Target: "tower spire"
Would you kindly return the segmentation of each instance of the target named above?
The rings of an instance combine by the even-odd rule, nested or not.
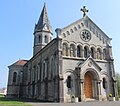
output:
[[[46,5],[46,4],[45,2],[41,13],[37,24],[35,25],[34,34],[34,46],[33,55],[35,55],[37,53],[45,46],[52,40],[52,35],[53,35],[52,31],[52,27],[51,27],[47,12]]]
[[[43,29],[46,24],[46,29],[44,29],[52,33],[52,28],[50,24],[50,22],[48,16],[48,15],[46,7],[46,3],[45,2],[41,13],[39,18],[38,22],[35,27],[35,33],[36,31],[45,30]]]

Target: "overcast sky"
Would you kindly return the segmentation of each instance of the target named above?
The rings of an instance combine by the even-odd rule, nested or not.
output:
[[[20,59],[24,59],[28,60],[32,57],[33,47],[33,34],[35,23],[37,22],[44,4],[45,1],[46,3],[47,9],[51,25],[53,29],[53,32],[57,27],[62,28],[79,19],[82,18],[82,14],[79,10],[84,6],[82,5],[86,5],[89,10],[88,17],[92,19],[96,24],[99,27],[111,38],[112,38],[113,54],[115,61],[115,70],[120,73],[120,46],[120,15],[120,11],[119,13],[120,7],[120,0],[1,0],[0,3],[0,54],[0,88],[6,86],[7,84],[8,72],[8,66]],[[56,36],[55,32],[54,34],[54,38]]]

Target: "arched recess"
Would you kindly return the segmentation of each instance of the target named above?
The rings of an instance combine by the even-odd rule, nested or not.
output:
[[[100,80],[100,73],[94,69],[92,68],[88,68],[88,69],[81,71],[80,74],[81,79],[84,79],[85,73],[90,72],[93,76],[95,81],[96,80]]]
[[[56,63],[55,56],[51,56],[50,66],[51,64],[50,68],[51,72],[50,78],[53,80],[57,74],[56,67]]]
[[[17,72],[14,72],[13,75],[13,83],[16,83],[17,81]]]
[[[86,46],[84,48],[84,58],[87,58],[89,54],[89,48],[90,47]]]
[[[40,34],[38,37],[38,43],[42,43],[42,39]]]
[[[82,57],[82,47],[83,46],[79,45],[77,47],[77,57]]]
[[[70,29],[71,33],[75,32],[73,30],[73,29]]]
[[[102,84],[102,85],[105,90],[107,86],[106,82],[107,83],[106,79],[107,78],[103,77]]]
[[[51,80],[54,78],[54,71],[55,73],[54,68],[54,58],[55,57],[51,56],[50,61],[50,67],[48,75],[48,79]]]
[[[91,54],[92,58],[95,58],[95,48],[93,47],[91,47]]]
[[[102,59],[102,52],[101,48],[97,48],[97,59],[103,60]]]
[[[106,60],[107,59],[106,56],[107,58],[107,53],[106,49],[103,49],[103,59]]]
[[[77,94],[77,87],[76,83],[77,85],[76,81],[77,77],[76,73],[74,73],[74,70],[70,69],[67,70],[63,73],[64,77],[64,99],[67,103],[72,95],[76,96]]]
[[[44,37],[44,43],[48,43],[48,36],[46,34]]]
[[[67,43],[63,43],[63,51],[62,49],[63,53],[63,56],[68,56],[68,44]]]
[[[49,79],[48,83],[48,87],[49,91],[48,89],[48,95],[52,97],[51,99],[54,99],[56,90],[57,88],[55,86],[56,81],[55,83],[56,80],[54,80],[55,78],[56,73],[55,68],[56,67],[55,64],[55,57],[53,55],[51,56],[49,62],[50,60],[49,66],[50,64],[48,75],[48,81]],[[50,87],[49,88],[49,86],[50,86]]]
[[[72,44],[70,46],[70,55],[71,57],[75,57],[75,46],[76,45]]]
[[[110,77],[108,73],[107,72],[103,72],[102,74],[101,72],[101,77],[102,85],[101,83],[102,87],[101,85],[102,89],[101,88],[102,92],[101,95],[102,93],[102,99],[103,97],[106,101],[108,96],[111,92],[110,88],[111,90],[110,85]]]
[[[83,93],[86,99],[89,98],[99,99],[98,96],[99,94],[100,96],[101,91],[98,89],[101,89],[100,85],[99,81],[100,83],[100,76],[99,72],[91,68],[90,68],[86,70],[81,72],[81,79],[85,80],[84,81],[83,86],[82,90],[83,88]]]

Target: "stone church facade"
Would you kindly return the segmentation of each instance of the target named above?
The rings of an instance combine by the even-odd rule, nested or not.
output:
[[[88,99],[101,101],[104,100],[108,100],[108,95],[111,94],[117,99],[117,90],[115,76],[114,64],[114,60],[112,54],[112,47],[110,43],[111,39],[86,15],[85,7],[82,9],[84,13],[83,17],[75,22],[61,29],[57,28],[56,31],[57,38],[52,39],[53,34],[46,8],[46,4],[44,6],[37,24],[35,25],[34,34],[34,44],[33,57],[29,60],[20,60],[9,66],[9,72],[7,92],[7,97],[10,98],[18,97],[19,98],[26,98],[35,99],[43,101],[64,102],[70,102],[71,98],[75,98],[79,101],[87,101]]]

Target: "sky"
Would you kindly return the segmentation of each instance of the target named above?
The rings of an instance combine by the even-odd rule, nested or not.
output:
[[[119,49],[120,43],[120,11],[119,13],[120,7],[120,0],[1,0],[0,3],[0,54],[0,89],[1,87],[5,87],[7,86],[8,76],[8,66],[21,59],[29,60],[32,57],[33,53],[33,37],[34,27],[38,20],[44,4],[44,2],[46,3],[48,15],[49,15],[49,19],[54,32],[54,38],[56,35],[54,30],[57,28],[62,28],[72,23],[81,18],[82,18],[82,12],[79,10],[85,5],[86,5],[88,10],[89,10],[88,14],[87,14],[89,18],[91,18],[96,25],[102,29],[112,40],[113,54],[115,66],[115,70],[116,72],[120,72],[120,55],[119,57],[120,51],[120,47]]]

